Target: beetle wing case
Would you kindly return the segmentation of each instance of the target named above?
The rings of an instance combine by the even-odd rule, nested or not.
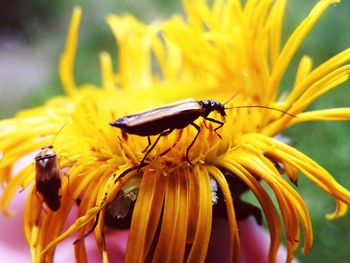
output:
[[[171,108],[175,106],[183,105],[188,103],[197,102],[197,101],[192,98],[189,98],[173,102],[168,104],[162,105],[164,106],[157,107],[147,110],[145,110],[137,112],[124,116],[124,118],[128,118],[136,116],[144,115],[158,110],[164,110],[167,108]]]
[[[197,101],[193,99],[187,99],[165,105],[162,107],[153,109],[136,114],[128,115],[115,121],[109,124],[112,126],[117,127],[130,134],[134,134],[144,136],[156,135],[167,129],[180,129],[186,127],[190,123],[200,116],[203,112],[203,108],[201,104]]]

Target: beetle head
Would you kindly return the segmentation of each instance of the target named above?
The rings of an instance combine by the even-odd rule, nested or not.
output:
[[[56,154],[53,149],[53,147],[51,144],[50,146],[42,147],[40,151],[35,157],[35,161],[39,161],[45,159],[49,159],[51,157],[55,157],[56,155]]]
[[[221,103],[215,100],[204,100],[200,102],[204,110],[202,116],[206,117],[213,111],[217,111],[222,117],[226,117],[225,107],[224,104]]]

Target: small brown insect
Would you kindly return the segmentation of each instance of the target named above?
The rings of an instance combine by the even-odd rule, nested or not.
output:
[[[35,156],[36,182],[36,190],[45,203],[52,211],[56,211],[60,208],[61,190],[61,181],[62,177],[60,167],[57,158],[56,154],[53,149],[53,145],[42,147],[41,151]]]

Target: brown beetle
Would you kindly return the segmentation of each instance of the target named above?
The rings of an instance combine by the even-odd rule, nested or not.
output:
[[[36,180],[35,178],[36,186],[36,190],[45,203],[52,211],[56,211],[60,208],[61,190],[61,182],[62,176],[59,164],[57,158],[56,154],[53,149],[53,145],[49,146],[42,147],[41,151],[35,156],[35,160]]]
[[[110,123],[111,126],[119,128],[125,133],[148,137],[148,145],[144,151],[146,153],[141,161],[140,166],[144,163],[148,155],[154,148],[159,141],[160,137],[169,135],[174,129],[182,129],[191,124],[198,132],[186,150],[186,160],[191,166],[192,164],[188,157],[189,151],[195,142],[201,130],[201,128],[194,121],[200,117],[208,121],[218,124],[218,126],[214,129],[214,133],[224,125],[223,121],[207,117],[211,112],[215,111],[220,114],[223,119],[227,116],[225,110],[235,108],[261,108],[278,111],[295,117],[295,116],[285,111],[267,106],[255,105],[225,107],[225,104],[229,102],[233,97],[224,103],[214,100],[205,100],[197,101],[191,98],[182,100],[156,108],[130,115],[125,116]],[[156,140],[151,147],[150,135],[158,135]]]

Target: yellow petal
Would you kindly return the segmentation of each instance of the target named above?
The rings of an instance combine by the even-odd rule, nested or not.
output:
[[[275,262],[277,254],[280,245],[281,239],[281,229],[280,220],[276,209],[271,199],[268,194],[252,174],[247,171],[247,170],[228,155],[226,155],[218,164],[223,167],[231,171],[241,179],[252,191],[255,195],[261,205],[266,217],[267,222],[269,227],[269,231],[271,242],[269,250],[269,262]]]
[[[202,170],[197,166],[194,167],[196,176],[198,176],[200,193],[199,208],[199,212],[196,232],[195,235],[192,246],[187,259],[188,262],[204,262],[206,256],[209,243],[212,224],[212,194],[210,184],[210,180],[208,176],[201,176],[206,174],[205,171]]]
[[[109,53],[107,52],[101,52],[100,57],[101,69],[102,87],[103,87],[108,90],[112,90],[115,88],[113,70],[112,59]]]
[[[185,253],[186,242],[187,226],[188,199],[187,194],[188,182],[185,174],[181,173],[177,173],[168,175],[169,178],[165,194],[163,215],[159,237],[155,250],[153,258],[153,262],[168,262],[174,260],[174,262],[183,262]]]
[[[151,247],[159,222],[164,196],[165,188],[169,179],[168,177],[164,177],[161,173],[153,173],[150,171],[146,170],[143,176],[137,201],[136,202],[133,215],[128,242],[128,247],[125,259],[125,262],[143,262]],[[148,219],[152,218],[152,220]]]
[[[298,114],[298,117],[294,119],[290,122],[290,125],[295,125],[295,124],[303,122],[318,121],[324,120],[329,121],[345,121],[350,119],[350,108],[335,108],[337,109],[332,109],[318,110],[305,112]]]
[[[270,77],[269,85],[269,89],[267,93],[267,97],[271,100],[275,99],[277,87],[280,83],[280,81],[285,72],[286,69],[289,64],[291,59],[308,33],[314,25],[319,19],[322,14],[327,10],[331,4],[336,3],[341,1],[338,0],[324,0],[317,3],[309,14],[291,35],[284,46],[276,62]]]
[[[215,180],[218,183],[219,187],[223,194],[225,202],[230,231],[230,262],[240,262],[240,244],[237,223],[232,198],[228,184],[224,176],[219,169],[214,166],[208,166],[208,170],[210,174]]]
[[[65,49],[60,59],[59,68],[60,75],[61,81],[66,93],[70,95],[74,95],[76,91],[76,86],[74,78],[74,64],[76,53],[78,42],[78,33],[82,12],[81,7],[76,7],[73,12],[71,22],[67,36],[66,45]]]
[[[288,258],[291,257],[300,240],[297,221],[300,220],[304,234],[304,252],[306,255],[312,244],[312,228],[308,210],[303,200],[293,188],[288,184],[284,180],[275,169],[272,163],[266,158],[257,152],[257,153],[250,152],[251,148],[242,147],[242,150],[236,150],[233,152],[235,160],[245,167],[246,169],[255,174],[268,184],[275,194],[280,207],[286,230],[287,242]]]

